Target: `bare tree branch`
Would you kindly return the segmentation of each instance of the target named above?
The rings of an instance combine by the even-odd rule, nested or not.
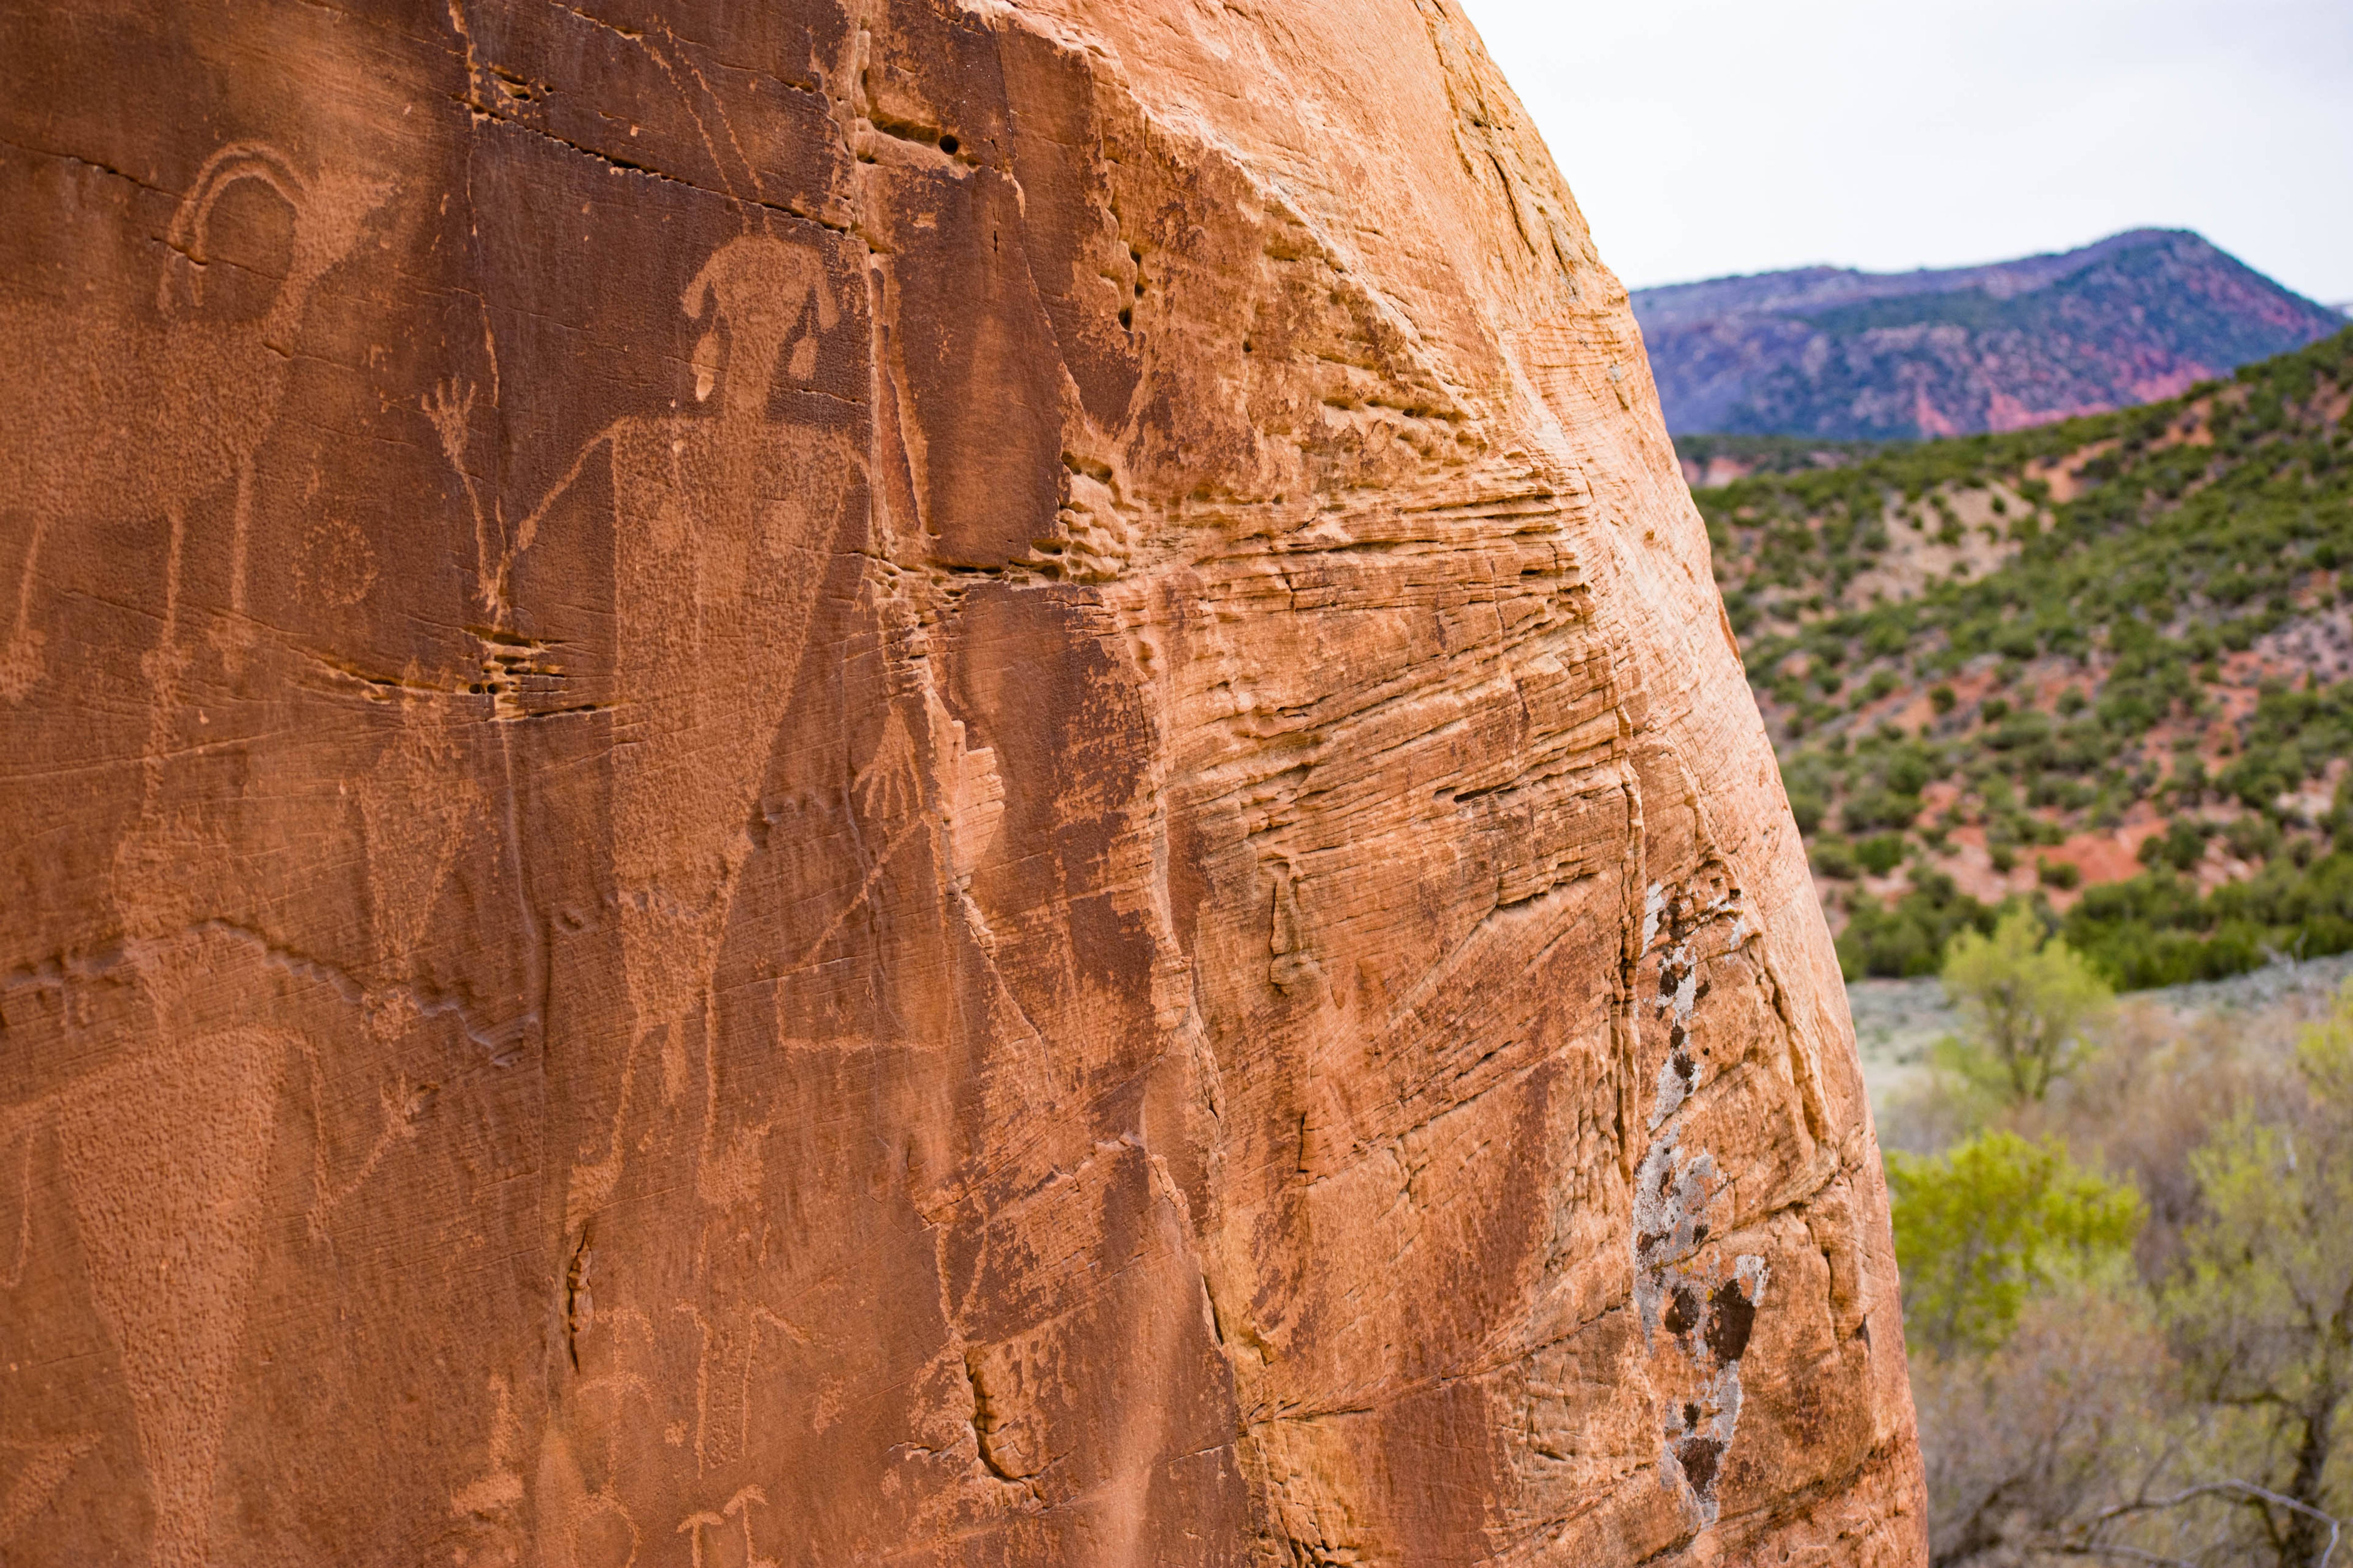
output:
[[[2330,1536],[2316,1568],[2327,1568],[2342,1534],[2342,1525],[2337,1518],[2304,1502],[2243,1480],[2227,1479],[2196,1486],[2162,1499],[2142,1499],[2105,1510],[2094,1517],[2089,1526],[2092,1532],[2116,1520],[2141,1513],[2158,1511],[2204,1497],[2227,1496],[2249,1507],[2279,1507],[2303,1514],[2327,1526]],[[2060,1547],[2067,1554],[2104,1554],[2110,1552],[2137,1556],[2149,1562],[2171,1562],[2130,1549],[2105,1548],[2085,1544],[2082,1549]]]
[[[2199,1568],[2198,1564],[2189,1560],[2167,1557],[2127,1545],[2088,1543],[2057,1543],[2043,1549],[2061,1556],[2112,1557],[2169,1568]]]

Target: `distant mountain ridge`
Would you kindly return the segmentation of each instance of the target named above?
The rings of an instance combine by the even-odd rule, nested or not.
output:
[[[2120,234],[2075,250],[1978,267],[1881,274],[1820,267],[1634,290],[1632,299],[1672,433],[1797,436],[1835,440],[1910,438],[2010,430],[2161,399],[2250,363],[2312,343],[2344,328],[2344,314],[2287,289],[2190,231],[2143,229]]]

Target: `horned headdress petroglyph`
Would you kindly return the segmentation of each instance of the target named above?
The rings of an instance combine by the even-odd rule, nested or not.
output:
[[[707,1096],[712,1086],[712,978],[739,874],[752,849],[751,821],[772,742],[781,726],[842,508],[863,479],[863,453],[849,434],[774,414],[780,381],[804,385],[818,371],[823,339],[844,317],[818,247],[753,232],[719,247],[681,292],[681,311],[703,326],[691,356],[692,410],[616,419],[587,444],[547,495],[511,528],[495,502],[486,505],[464,465],[474,389],[445,384],[423,404],[475,513],[482,600],[502,616],[514,563],[591,468],[602,464],[613,495],[616,716],[633,743],[615,749],[610,853],[618,894],[624,979],[634,1019],[607,1149],[585,1152],[573,1174],[567,1218],[574,1223],[610,1197],[623,1167],[624,1128],[638,1094],[643,1051],[659,1041],[664,1100],[676,1100],[689,1079],[689,1026],[702,1010]],[[714,1203],[742,1195],[757,1165],[756,1135],[723,1149],[707,1131],[698,1184]]]
[[[204,163],[169,224],[153,324],[92,308],[0,306],[0,333],[19,349],[20,393],[0,409],[0,505],[25,512],[26,541],[14,613],[0,648],[0,700],[20,700],[40,678],[43,636],[34,620],[42,549],[51,530],[72,520],[166,520],[171,531],[167,616],[175,611],[187,507],[233,481],[227,614],[218,637],[232,658],[246,637],[247,554],[250,544],[255,456],[268,435],[287,387],[301,323],[321,279],[353,253],[364,224],[391,191],[387,181],[341,170],[304,173],[283,153],[256,141],[225,144]],[[250,182],[274,194],[291,213],[287,270],[265,312],[250,320],[216,319],[203,311],[215,215],[225,195]]]
[[[298,1032],[262,1024],[222,1027],[192,1023],[191,992],[231,973],[259,972],[260,939],[206,920],[202,890],[233,858],[215,826],[166,800],[189,661],[180,605],[191,506],[232,483],[226,613],[212,639],[232,669],[246,645],[246,559],[253,514],[255,462],[286,392],[305,313],[321,279],[350,255],[389,184],[343,171],[311,171],[261,142],[224,145],[203,163],[170,223],[152,324],[98,309],[8,308],[30,389],[0,410],[0,494],[29,514],[13,622],[0,648],[0,700],[21,700],[40,679],[42,636],[33,617],[43,543],[57,526],[91,521],[161,521],[168,529],[158,640],[141,661],[150,684],[139,815],[116,850],[110,881],[135,997],[124,1020],[98,1043],[100,1065],[0,1110],[0,1151],[16,1153],[18,1253],[33,1222],[35,1149],[55,1162],[63,1205],[77,1229],[91,1302],[113,1339],[153,1499],[150,1562],[172,1568],[206,1563],[213,1479],[227,1426],[231,1384],[267,1228],[261,1200],[277,1150],[282,1097],[301,1068],[314,1117],[324,1104],[319,1054]],[[250,184],[269,191],[291,214],[286,271],[258,317],[215,316],[205,310],[214,219],[227,193]],[[408,1130],[423,1101],[403,1091],[385,1101],[390,1124],[357,1176],[340,1181],[330,1173],[323,1133],[313,1133],[313,1234]],[[64,1483],[86,1446],[40,1453],[45,1489]],[[16,1521],[27,1501],[11,1493],[6,1517]],[[18,1285],[22,1256],[0,1283]]]

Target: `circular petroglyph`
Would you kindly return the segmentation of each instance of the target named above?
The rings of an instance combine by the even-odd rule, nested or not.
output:
[[[326,607],[347,607],[357,604],[368,595],[379,576],[379,562],[364,533],[347,518],[332,513],[321,515],[310,525],[293,567],[298,589],[304,599]]]

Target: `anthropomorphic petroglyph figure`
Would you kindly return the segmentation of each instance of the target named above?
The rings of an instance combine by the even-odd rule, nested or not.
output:
[[[29,515],[13,620],[0,647],[0,699],[21,700],[40,678],[42,636],[34,623],[44,542],[59,528],[96,521],[150,521],[169,530],[156,643],[142,657],[150,711],[137,817],[116,847],[109,880],[134,1000],[128,1021],[97,1044],[103,1065],[0,1110],[0,1151],[53,1150],[64,1203],[78,1229],[92,1303],[116,1344],[153,1513],[149,1561],[162,1568],[206,1564],[214,1479],[266,1226],[260,1201],[278,1152],[281,1098],[297,1071],[317,1113],[322,1090],[316,1046],[292,1030],[259,1024],[219,1026],[220,994],[270,985],[255,935],[217,927],[216,890],[243,871],[219,815],[232,806],[174,786],[175,761],[189,754],[184,679],[195,653],[182,615],[192,505],[232,483],[227,614],[211,639],[233,669],[245,645],[245,561],[254,501],[254,463],[285,395],[307,307],[321,279],[350,255],[389,185],[346,173],[304,173],[276,149],[245,142],[222,147],[204,164],[172,221],[153,325],[103,312],[9,311],[34,387],[0,408],[0,503]],[[226,193],[250,183],[270,191],[291,213],[286,275],[258,318],[216,320],[203,313],[212,219]],[[331,1177],[322,1141],[313,1147],[313,1230],[360,1182]],[[385,1099],[386,1128],[365,1169],[402,1137],[422,1101],[406,1087]]]
[[[568,1184],[565,1233],[579,1237],[619,1188],[631,1152],[646,1149],[649,1119],[663,1115],[695,1142],[669,1152],[693,1159],[695,1203],[715,1216],[757,1192],[765,1125],[752,1096],[725,1099],[713,978],[744,870],[755,848],[754,826],[838,533],[863,483],[862,436],[830,411],[813,415],[791,395],[814,384],[829,333],[849,317],[818,246],[753,233],[721,246],[681,291],[693,378],[675,412],[616,418],[586,445],[547,496],[517,520],[502,515],[466,473],[471,389],[443,387],[424,405],[475,512],[480,599],[495,626],[512,626],[509,594],[518,559],[572,508],[611,505],[614,626],[608,847],[629,1031],[614,1086],[586,1121]],[[622,1496],[676,1449],[700,1477],[741,1460],[748,1443],[755,1379],[807,1337],[736,1281],[701,1278],[697,1298],[659,1316],[659,1331],[619,1276],[610,1312],[601,1275],[592,1317],[585,1250],[566,1322],[579,1345],[560,1431],[532,1485],[535,1509],[559,1519],[559,1549],[617,1563],[639,1545]],[[659,1366],[693,1368],[694,1405],[658,1453],[638,1453],[633,1422]],[[689,1522],[686,1549],[725,1562],[740,1531],[745,1562],[760,1561],[750,1538],[756,1490]],[[912,746],[892,749],[896,773],[845,781],[861,802],[913,809]],[[690,1084],[701,1091],[700,1137],[694,1131]]]
[[[17,1147],[36,1138],[53,1140],[65,1196],[79,1235],[92,1301],[114,1341],[151,1487],[155,1520],[151,1562],[166,1568],[204,1564],[212,1476],[225,1426],[227,1391],[241,1337],[264,1220],[257,1202],[269,1170],[282,1076],[303,1047],[269,1030],[239,1028],[181,1043],[160,1039],[137,1058],[81,1079],[33,1101],[0,1108],[0,1147]]]
[[[268,434],[289,384],[302,321],[319,280],[353,251],[364,224],[391,189],[385,182],[332,170],[304,174],[280,151],[250,141],[222,146],[205,163],[172,220],[152,324],[96,305],[77,310],[0,304],[0,336],[11,342],[19,384],[0,408],[0,501],[25,539],[13,612],[0,641],[0,700],[20,700],[40,677],[43,636],[36,623],[43,547],[55,529],[95,520],[171,520],[173,590],[176,590],[186,509],[197,499],[235,483],[224,651],[242,646],[255,456]],[[254,320],[217,319],[203,314],[213,215],[227,192],[249,182],[272,191],[292,215],[287,271],[266,311]]]
[[[369,769],[348,786],[358,805],[373,928],[383,973],[407,973],[426,941],[432,914],[470,830],[491,811],[484,791],[463,769],[451,695],[431,689],[414,662],[404,672],[405,686],[394,700],[399,726]],[[385,1015],[397,1011],[395,997],[373,997],[368,1000],[381,1027]]]
[[[697,1010],[706,1058],[712,1031],[711,984],[739,874],[754,846],[749,826],[844,504],[862,476],[862,456],[849,437],[771,416],[780,374],[800,384],[816,372],[821,338],[842,316],[817,249],[754,233],[723,245],[697,273],[681,299],[686,315],[707,324],[692,354],[698,411],[617,420],[593,439],[552,493],[511,531],[475,502],[486,601],[500,601],[510,563],[492,541],[527,550],[545,518],[594,463],[607,465],[614,496],[617,667],[612,839],[625,983],[634,1021],[607,1148],[586,1151],[574,1173],[567,1218],[572,1226],[610,1197],[623,1168],[623,1137],[649,1047],[660,1050],[664,1098],[683,1092]],[[706,1150],[698,1168],[702,1191],[715,1203],[744,1195],[754,1177],[757,1149],[744,1140]],[[446,388],[426,408],[461,476],[470,392]]]
[[[322,1107],[318,1057],[311,1043],[285,1030],[255,1026],[185,1033],[167,1007],[154,1009],[153,1038],[129,1043],[120,1061],[26,1100],[0,1106],[0,1152],[10,1152],[20,1225],[28,1225],[37,1189],[30,1179],[33,1152],[53,1150],[65,1203],[79,1237],[91,1301],[116,1345],[141,1458],[148,1469],[154,1521],[149,1561],[159,1568],[199,1568],[206,1563],[213,1479],[227,1422],[229,1393],[265,1240],[264,1191],[280,1151],[278,1121],[290,1086],[307,1096],[314,1117]],[[392,1146],[409,1135],[425,1100],[411,1085],[385,1096],[384,1131],[355,1173],[332,1172],[322,1142],[311,1154],[314,1233],[353,1194]],[[230,955],[215,948],[142,956],[164,991]],[[52,1489],[97,1439],[66,1453],[43,1450]],[[0,1444],[25,1447],[0,1429]]]
[[[704,1531],[724,1531],[729,1517],[740,1517],[743,1539],[743,1560],[746,1568],[780,1568],[776,1560],[759,1555],[754,1547],[751,1524],[751,1507],[768,1505],[764,1492],[755,1485],[740,1488],[717,1514],[704,1510],[690,1515],[677,1526],[677,1532],[690,1537],[691,1568],[706,1568]]]

